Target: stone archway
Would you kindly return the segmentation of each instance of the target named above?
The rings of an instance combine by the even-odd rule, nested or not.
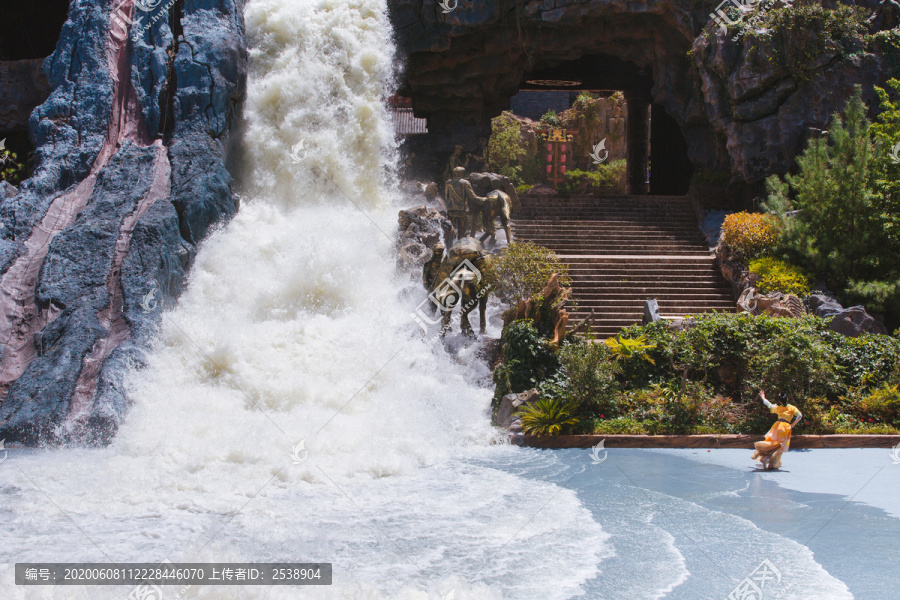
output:
[[[721,154],[718,141],[702,113],[702,104],[691,101],[698,86],[692,78],[688,54],[699,27],[686,12],[673,3],[645,4],[639,8],[617,0],[601,6],[579,4],[547,11],[535,2],[460,3],[460,7],[445,19],[432,20],[427,6],[419,11],[415,21],[401,27],[399,22],[406,2],[401,1],[392,11],[400,43],[406,55],[404,93],[412,98],[416,116],[428,118],[429,140],[418,140],[420,153],[430,152],[429,159],[436,164],[445,159],[457,145],[476,154],[490,132],[490,119],[509,107],[509,99],[528,78],[573,78],[584,82],[584,86],[625,90],[632,111],[648,111],[651,102],[663,107],[680,127],[693,163],[715,169]],[[630,162],[647,161],[646,155]]]
[[[687,163],[663,165],[665,169],[713,171],[705,179],[728,182],[731,199],[746,202],[761,191],[767,175],[788,172],[813,129],[826,129],[833,113],[839,111],[857,83],[862,85],[864,98],[871,108],[878,105],[872,87],[883,83],[891,70],[881,50],[847,53],[826,48],[810,62],[810,77],[799,79],[789,65],[778,60],[780,50],[772,39],[723,33],[708,22],[715,2],[691,3],[675,0],[611,0],[602,3],[573,0],[460,0],[454,11],[444,15],[437,3],[417,0],[390,0],[390,14],[403,61],[402,94],[411,97],[416,116],[428,119],[429,135],[416,141],[417,158],[434,173],[457,146],[477,154],[490,133],[490,119],[508,107],[508,101],[529,73],[551,70],[601,55],[632,64],[649,75],[652,83],[644,100],[652,104],[662,120],[683,137]]]

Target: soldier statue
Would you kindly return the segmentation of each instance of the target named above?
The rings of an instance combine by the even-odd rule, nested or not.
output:
[[[460,239],[467,236],[470,228],[474,230],[474,225],[469,224],[469,204],[483,205],[485,198],[477,195],[468,180],[464,179],[465,171],[464,167],[454,167],[452,171],[452,178],[445,183],[445,199],[449,219],[457,231],[457,235]]]

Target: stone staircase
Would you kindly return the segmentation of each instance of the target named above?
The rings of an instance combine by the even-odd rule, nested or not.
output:
[[[641,322],[645,299],[656,298],[662,318],[673,318],[713,311],[734,312],[736,306],[729,287],[722,277],[699,229],[690,201],[684,197],[658,196],[588,197],[526,196],[521,198],[522,210],[513,215],[513,235],[518,240],[529,240],[553,250],[569,265],[573,291],[570,322],[580,320],[594,309],[593,330],[598,339],[615,336],[622,327]]]

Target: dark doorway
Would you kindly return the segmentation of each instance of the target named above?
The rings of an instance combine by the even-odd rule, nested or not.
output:
[[[47,57],[54,51],[60,36],[62,26],[68,16],[69,0],[45,0],[15,1],[9,0],[0,4],[0,60],[6,61],[30,59]]]
[[[687,144],[676,121],[658,104],[653,104],[651,108],[650,174],[650,195],[683,195],[687,193],[693,171],[693,167],[687,157]]]

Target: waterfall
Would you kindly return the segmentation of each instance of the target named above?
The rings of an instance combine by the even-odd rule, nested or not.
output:
[[[4,578],[25,550],[31,560],[159,561],[220,560],[333,562],[335,585],[307,591],[315,598],[441,598],[453,590],[454,598],[571,597],[608,552],[605,535],[572,491],[518,477],[478,463],[482,458],[513,453],[490,424],[490,373],[472,342],[451,351],[424,335],[409,315],[424,293],[396,265],[394,244],[400,200],[395,173],[397,146],[384,100],[391,91],[395,58],[384,0],[251,0],[246,7],[251,69],[244,115],[239,181],[242,208],[232,221],[204,240],[179,304],[164,314],[145,368],[133,372],[126,383],[132,406],[113,443],[105,449],[70,449],[32,454],[23,460],[34,481],[17,475],[10,525],[4,536]],[[215,598],[296,598],[290,588],[213,588]],[[90,597],[125,597],[121,590],[92,588]],[[46,493],[95,544],[44,499]],[[55,597],[66,597],[66,588],[54,588]],[[540,510],[552,498],[552,510]]]

